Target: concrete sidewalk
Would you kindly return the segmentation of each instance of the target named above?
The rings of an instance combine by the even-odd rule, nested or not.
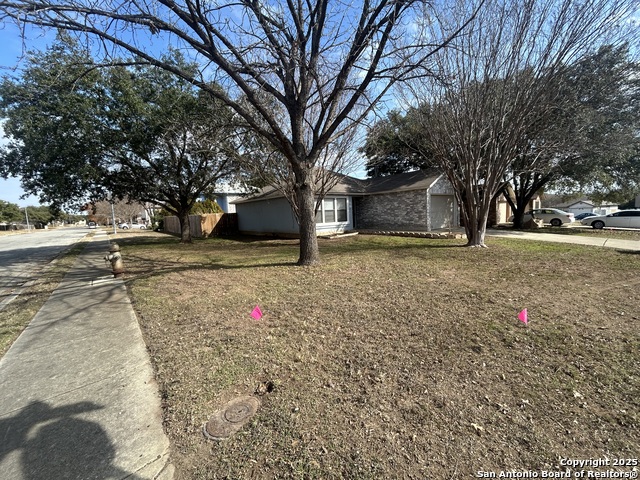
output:
[[[108,253],[109,242],[105,233],[98,231],[62,282],[0,362],[0,478],[13,480],[70,479],[154,479],[171,480],[174,468],[168,463],[169,442],[163,431],[159,394],[148,356],[135,315],[122,280],[114,279],[102,257]]]
[[[573,244],[596,246],[618,249],[619,250],[629,250],[640,251],[640,241],[636,240],[629,240],[606,238],[591,237],[576,235],[553,234],[524,231],[493,229],[487,229],[486,236],[491,237],[520,238],[519,239]]]

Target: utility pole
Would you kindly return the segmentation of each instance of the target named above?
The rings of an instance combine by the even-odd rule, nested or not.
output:
[[[28,230],[30,233],[30,227],[28,215],[27,208],[26,206],[24,207],[25,211],[26,222],[27,224]]]
[[[117,234],[116,224],[115,222],[115,218],[114,203],[112,198],[110,202],[111,206],[112,217],[113,233],[116,234]]]

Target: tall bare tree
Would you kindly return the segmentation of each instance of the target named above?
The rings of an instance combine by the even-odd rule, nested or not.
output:
[[[413,112],[425,134],[425,150],[442,168],[455,189],[470,246],[483,246],[491,202],[504,184],[505,173],[523,151],[543,157],[547,146],[556,149],[557,145],[538,143],[532,147],[528,132],[542,132],[558,103],[557,79],[567,67],[606,42],[612,43],[625,39],[626,26],[637,8],[637,0],[487,0],[470,28],[454,40],[451,48],[439,50],[432,59],[442,76],[413,86],[423,107]],[[448,22],[457,16],[465,16],[474,5],[466,0],[458,0],[452,11],[433,26],[442,34],[456,27]]]
[[[114,215],[115,213],[116,221],[132,223],[144,212],[144,205],[137,202],[124,200],[114,201],[112,211],[112,203],[108,201],[104,200],[102,201],[96,202],[90,207],[94,214],[104,216],[110,220],[113,212]]]
[[[313,264],[319,260],[315,223],[315,186],[313,174],[319,156],[357,124],[397,81],[409,76],[431,56],[457,35],[473,15],[473,11],[457,19],[458,27],[432,36],[425,36],[424,21],[435,4],[422,0],[369,0],[360,2],[335,0],[264,2],[253,0],[222,1],[178,0],[142,0],[133,2],[76,0],[0,0],[1,19],[73,31],[99,39],[107,47],[123,49],[152,64],[166,69],[190,81],[233,108],[239,117],[285,158],[294,178],[295,204],[299,212],[300,250],[299,264]],[[159,52],[168,44],[182,48],[200,62],[202,68],[197,76],[165,61]],[[223,91],[210,88],[213,81],[223,84]]]

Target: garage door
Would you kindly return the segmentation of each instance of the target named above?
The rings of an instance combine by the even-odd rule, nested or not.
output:
[[[431,215],[431,229],[449,228],[454,227],[454,196],[446,195],[431,195],[431,207],[430,211]]]

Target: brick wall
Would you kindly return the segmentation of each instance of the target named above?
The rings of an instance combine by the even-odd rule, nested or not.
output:
[[[359,229],[402,230],[428,230],[427,201],[427,190],[416,190],[414,191],[374,195],[355,199],[355,217],[356,221],[355,228]]]

